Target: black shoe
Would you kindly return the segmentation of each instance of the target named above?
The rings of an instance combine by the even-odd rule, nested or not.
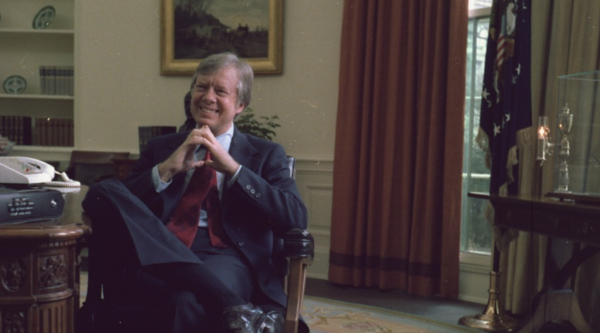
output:
[[[225,309],[223,314],[224,314],[225,327],[227,332],[236,333],[256,333],[255,325],[264,314],[260,308],[248,303],[249,304],[230,307]]]
[[[256,332],[261,333],[280,333],[284,332],[284,317],[282,313],[278,311],[272,311],[263,315],[263,317],[257,323]]]
[[[265,314],[259,307],[249,303],[245,305],[230,307],[224,310],[225,327],[227,332],[236,333],[276,333],[283,332],[284,319],[282,314],[276,311],[272,311]]]

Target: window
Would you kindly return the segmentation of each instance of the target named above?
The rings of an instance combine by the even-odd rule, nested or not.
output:
[[[488,201],[480,199],[469,198],[467,194],[472,191],[485,192],[489,191],[490,170],[485,166],[485,153],[476,145],[475,140],[479,127],[479,119],[485,60],[489,23],[490,8],[492,0],[470,0],[470,16],[468,28],[466,85],[464,147],[463,166],[461,233],[461,252],[477,254],[490,254],[491,250],[492,237],[491,226],[483,214]]]

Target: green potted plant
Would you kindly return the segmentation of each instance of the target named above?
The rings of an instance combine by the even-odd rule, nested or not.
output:
[[[234,122],[237,127],[241,132],[270,140],[276,135],[275,129],[281,126],[276,122],[279,118],[275,115],[271,116],[261,116],[257,119],[252,109],[248,107],[241,113],[237,116]]]

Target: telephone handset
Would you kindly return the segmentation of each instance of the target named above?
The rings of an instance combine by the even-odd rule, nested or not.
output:
[[[60,187],[80,187],[79,181],[70,180],[64,172],[60,173],[56,171],[52,165],[46,163],[32,158],[26,157],[8,156],[0,157],[0,183],[11,184],[41,184],[45,186]],[[61,177],[63,181],[52,181],[56,173]]]

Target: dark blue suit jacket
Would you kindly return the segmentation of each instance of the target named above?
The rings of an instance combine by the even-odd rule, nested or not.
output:
[[[277,273],[280,268],[271,260],[274,247],[274,236],[281,237],[289,230],[295,228],[307,229],[307,212],[297,190],[294,179],[290,178],[287,155],[281,145],[249,135],[244,134],[235,128],[229,153],[239,163],[243,166],[235,183],[230,187],[224,186],[221,203],[223,226],[232,242],[250,262],[257,281],[265,295],[280,305],[285,306],[286,298]],[[189,132],[175,134],[158,137],[150,141],[131,173],[124,182],[128,189],[145,203],[163,223],[168,222],[182,195],[185,173],[176,175],[172,180],[172,184],[159,194],[154,189],[151,174],[152,168],[165,160],[185,141]],[[143,265],[155,263],[151,253],[140,254],[140,260]]]

